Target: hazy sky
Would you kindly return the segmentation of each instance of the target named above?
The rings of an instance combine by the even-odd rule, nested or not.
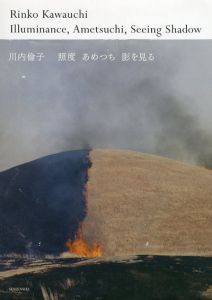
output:
[[[212,145],[212,83],[212,41],[135,41],[131,40],[125,41],[1,41],[0,46],[1,55],[0,60],[0,170],[46,155],[67,150],[95,147],[127,148],[162,155],[181,160],[197,163],[205,156],[210,156]],[[135,62],[57,62],[57,56],[58,52],[76,52],[79,56],[83,53],[112,53],[119,57],[122,52],[136,53],[140,52],[153,53],[156,61],[147,63]],[[9,52],[45,52],[45,59],[41,62],[8,62]]]

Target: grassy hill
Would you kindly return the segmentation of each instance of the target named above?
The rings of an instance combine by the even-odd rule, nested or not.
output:
[[[212,225],[211,221],[212,211],[212,171],[204,168],[156,156],[125,150],[95,149],[90,152],[90,158],[92,166],[89,170],[89,176],[87,188],[87,215],[83,223],[84,236],[89,242],[94,240],[102,245],[103,254],[108,255],[145,254],[180,255],[212,255]]]

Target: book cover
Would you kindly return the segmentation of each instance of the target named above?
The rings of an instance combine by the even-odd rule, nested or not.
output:
[[[0,252],[0,299],[63,300],[191,300],[212,299],[212,129],[211,125],[212,102],[212,60],[211,3],[207,1],[138,1],[110,1],[106,3],[82,1],[63,1],[59,3],[24,1],[1,1],[0,38]]]

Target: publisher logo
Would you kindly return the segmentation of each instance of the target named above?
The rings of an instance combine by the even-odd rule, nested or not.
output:
[[[29,292],[30,290],[30,288],[28,287],[9,287],[9,292],[15,293],[20,292]]]

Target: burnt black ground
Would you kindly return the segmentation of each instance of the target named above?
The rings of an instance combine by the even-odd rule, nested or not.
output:
[[[38,300],[43,299],[41,291],[41,285],[53,292],[57,292],[58,299],[71,300],[81,299],[84,300],[182,300],[190,300],[211,299],[210,294],[204,293],[212,284],[212,258],[206,257],[195,257],[139,256],[133,260],[129,258],[124,260],[119,258],[112,261],[97,260],[92,262],[88,260],[84,265],[77,264],[80,259],[54,259],[51,264],[58,263],[62,265],[60,267],[35,274],[33,273],[10,277],[0,281],[0,299],[4,300],[23,299]],[[21,292],[17,293],[8,291],[11,287],[15,288],[20,287],[24,287],[28,288],[28,292]],[[71,286],[67,287],[64,283],[68,280],[72,282]],[[51,260],[45,260],[48,265]]]
[[[0,254],[13,253],[24,253],[33,255],[52,254],[56,254],[65,250],[65,243],[68,238],[73,239],[79,226],[79,223],[84,219],[86,212],[85,206],[84,191],[85,184],[87,180],[87,171],[90,166],[89,156],[89,150],[78,150],[52,155],[21,165],[0,173]]]

